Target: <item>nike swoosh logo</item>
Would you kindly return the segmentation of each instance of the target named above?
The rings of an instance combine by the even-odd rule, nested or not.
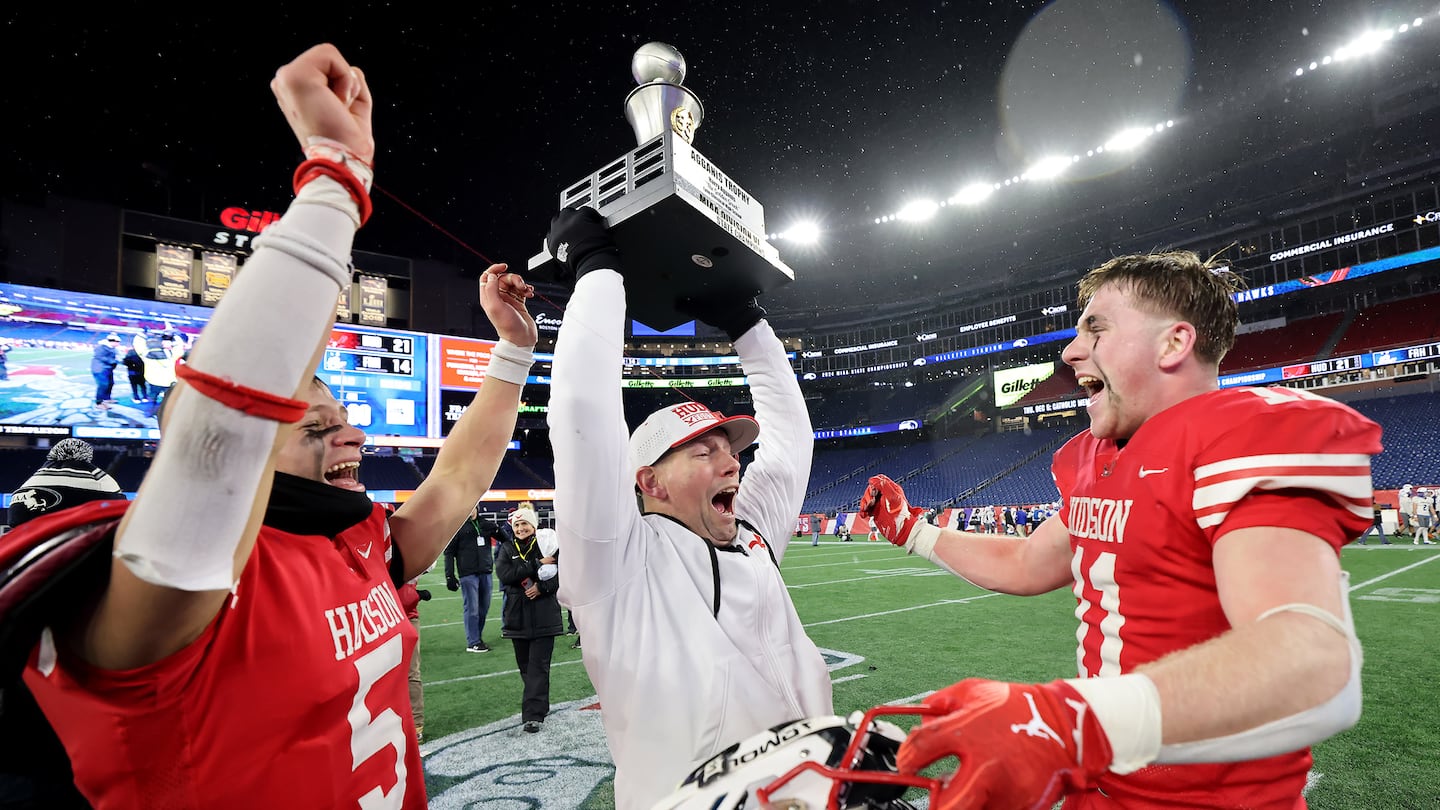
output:
[[[357,553],[364,558],[368,559],[373,542],[373,540],[367,544],[363,550],[358,548],[356,549]]]
[[[1146,469],[1142,466],[1139,471],[1139,478],[1143,478],[1149,475],[1159,474],[1167,472],[1169,468]]]

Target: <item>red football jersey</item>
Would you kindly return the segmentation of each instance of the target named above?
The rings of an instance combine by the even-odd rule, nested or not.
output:
[[[391,547],[385,510],[378,505],[367,519],[334,538],[290,534],[264,527],[233,594],[205,632],[186,648],[152,665],[121,672],[96,670],[42,639],[23,676],[70,754],[78,785],[96,808],[344,808],[421,810],[428,805],[408,693],[408,668],[418,635],[401,606],[388,572]]]
[[[1343,404],[1298,390],[1283,388],[1236,388],[1195,396],[1147,420],[1123,447],[1083,432],[1056,452],[1052,469],[1062,499],[1060,517],[1070,531],[1078,629],[1077,664],[1082,677],[1114,676],[1216,636],[1230,629],[1218,596],[1212,562],[1213,544],[1222,536],[1239,528],[1273,526],[1297,529],[1319,536],[1338,549],[1358,536],[1373,520],[1370,456],[1381,451],[1380,427]],[[1311,760],[1308,749],[1261,760],[1213,765],[1152,766],[1122,777],[1109,773],[1100,783],[1111,802],[1074,801],[1066,807],[1179,807],[1292,808],[1300,795]]]

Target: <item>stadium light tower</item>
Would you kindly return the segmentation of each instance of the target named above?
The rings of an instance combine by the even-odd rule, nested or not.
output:
[[[1105,142],[1104,149],[1112,151],[1122,151],[1136,148],[1141,144],[1152,134],[1153,130],[1148,128],[1133,127],[1119,132]]]
[[[800,244],[811,245],[818,242],[822,234],[820,227],[817,223],[810,221],[803,221],[792,226],[781,234],[783,239]]]
[[[970,205],[977,204],[988,198],[993,192],[995,188],[994,184],[977,182],[969,184],[960,189],[948,200],[953,204],[965,204]]]
[[[902,208],[896,215],[900,219],[913,222],[922,222],[930,219],[936,215],[940,205],[931,199],[923,199],[911,202]]]
[[[1055,178],[1064,172],[1072,163],[1072,158],[1063,156],[1052,156],[1040,160],[1028,168],[1024,174],[1025,179],[1039,180]]]

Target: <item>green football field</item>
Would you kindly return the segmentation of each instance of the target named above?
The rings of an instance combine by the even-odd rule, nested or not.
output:
[[[793,544],[782,566],[791,594],[812,639],[831,659],[836,711],[842,713],[891,702],[913,702],[932,691],[969,676],[1031,682],[1074,676],[1074,601],[1067,589],[1027,598],[990,594],[882,543],[828,541],[812,549],[807,535]],[[421,606],[422,675],[425,682],[425,761],[432,809],[485,806],[613,808],[612,774],[592,690],[571,635],[558,638],[552,671],[552,713],[540,734],[523,734],[519,721],[521,685],[510,644],[499,637],[498,592],[483,633],[494,651],[486,654],[466,653],[459,595],[446,591],[439,566],[421,581],[435,597]],[[1436,810],[1440,803],[1440,546],[1418,547],[1406,544],[1347,548],[1343,554],[1358,631],[1364,647],[1364,714],[1357,727],[1316,747],[1307,798],[1310,808],[1345,810]]]

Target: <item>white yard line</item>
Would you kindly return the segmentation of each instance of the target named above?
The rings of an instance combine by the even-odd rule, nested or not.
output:
[[[803,624],[807,628],[845,622],[860,619],[872,618],[939,606],[961,604],[966,604],[973,601],[1001,595],[997,593],[987,593],[961,599],[948,600],[891,610]]]
[[[1420,560],[1408,565],[1363,582],[1351,586],[1349,590],[1353,592],[1357,590],[1382,581],[1415,568],[1422,565],[1433,562],[1440,558],[1440,553],[1430,555],[1427,559]]]

